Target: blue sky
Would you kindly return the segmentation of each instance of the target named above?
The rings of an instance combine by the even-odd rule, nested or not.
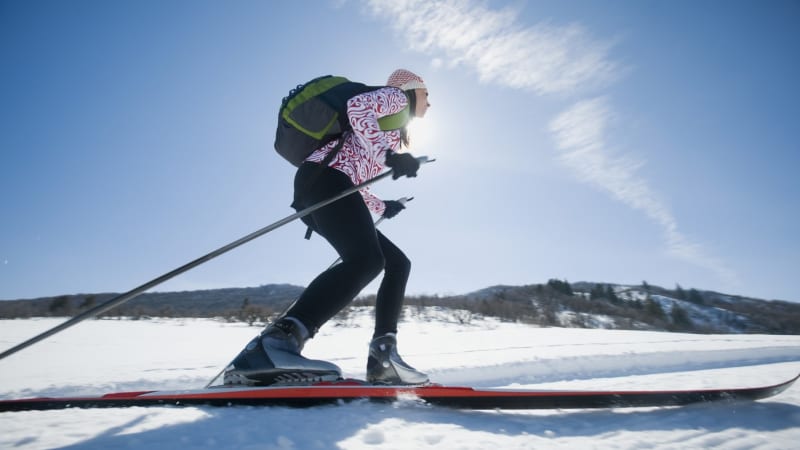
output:
[[[766,298],[800,301],[794,282],[800,267],[800,191],[797,129],[800,112],[800,3],[789,1],[528,1],[310,1],[306,2],[120,1],[0,1],[0,299],[128,290],[294,212],[290,209],[293,169],[271,150],[279,100],[296,84],[323,74],[337,74],[378,85],[396,68],[409,68],[426,78],[432,107],[425,119],[413,124],[415,154],[435,157],[437,162],[424,166],[416,179],[388,180],[374,186],[373,192],[386,199],[414,196],[406,211],[381,226],[413,261],[410,294],[457,294],[497,284],[526,284],[558,279],[691,287]],[[160,286],[157,290],[182,290],[281,283],[306,284],[336,256],[319,236],[305,242],[299,221],[280,229]]]

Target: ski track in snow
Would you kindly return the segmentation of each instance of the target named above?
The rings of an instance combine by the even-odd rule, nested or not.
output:
[[[441,449],[617,448],[624,449],[720,448],[725,449],[794,449],[800,441],[800,386],[794,386],[779,396],[757,402],[696,405],[685,407],[592,410],[462,411],[428,406],[409,399],[388,405],[363,401],[306,409],[275,407],[159,407],[0,413],[0,449],[32,449],[55,448],[86,449],[132,448],[137,449],[211,448],[242,449],[372,449],[376,448]],[[741,387],[779,383],[800,373],[800,336],[734,335],[699,335],[638,331],[541,328],[477,318],[462,325],[445,311],[409,309],[400,330],[400,350],[407,361],[430,374],[434,382],[492,387],[525,387],[545,389],[646,389]],[[150,320],[89,320],[0,362],[0,398],[71,395],[92,395],[112,391],[198,388],[206,384],[260,328],[201,319],[158,319]],[[346,376],[363,377],[372,318],[362,309],[339,324],[329,324],[307,346],[307,357],[328,359],[340,365]],[[62,322],[63,319],[0,320],[0,348],[7,348]]]

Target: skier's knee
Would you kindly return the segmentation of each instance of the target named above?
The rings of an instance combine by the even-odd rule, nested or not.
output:
[[[379,275],[386,265],[386,260],[383,254],[379,252],[371,252],[360,259],[362,273],[367,277],[373,279]]]
[[[411,262],[403,253],[396,255],[390,259],[386,259],[385,269],[388,275],[390,273],[396,276],[403,277],[407,279],[410,273],[411,266]]]

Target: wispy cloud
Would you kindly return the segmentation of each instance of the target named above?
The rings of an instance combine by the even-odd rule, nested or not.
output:
[[[467,0],[366,0],[373,13],[390,21],[391,25],[407,42],[409,48],[434,56],[437,64],[462,65],[474,70],[481,81],[528,90],[538,94],[569,93],[610,82],[616,77],[619,68],[607,57],[612,43],[593,39],[581,25],[556,26],[544,22],[530,26],[518,25],[518,11],[511,9],[493,10],[479,2]]]
[[[698,266],[709,269],[726,281],[731,282],[735,279],[734,273],[719,260],[708,255],[700,245],[691,242],[678,229],[677,221],[667,206],[658,197],[645,180],[637,172],[641,164],[624,157],[615,157],[609,149],[606,140],[607,129],[614,116],[606,98],[600,97],[578,102],[560,114],[550,122],[549,128],[555,140],[559,161],[572,171],[577,178],[609,194],[619,201],[644,214],[661,227],[668,251],[676,257]]]
[[[523,90],[539,95],[554,95],[575,96],[597,90],[620,78],[621,68],[610,57],[614,41],[598,39],[580,24],[558,25],[548,22],[521,25],[519,11],[511,8],[495,10],[478,0],[364,0],[374,15],[386,19],[411,49],[422,52],[432,57],[434,66],[464,66],[474,70],[480,81]],[[626,157],[614,156],[605,141],[609,122],[614,114],[607,97],[579,101],[552,120],[549,128],[556,144],[558,158],[575,176],[645,215],[662,229],[666,247],[669,253],[692,264],[709,269],[727,282],[734,280],[734,274],[720,261],[706,254],[700,245],[691,242],[679,231],[675,217],[638,172],[641,163]]]

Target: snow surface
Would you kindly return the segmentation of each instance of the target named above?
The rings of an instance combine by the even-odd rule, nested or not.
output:
[[[800,447],[800,386],[794,386],[779,396],[757,402],[709,404],[680,407],[595,410],[463,411],[423,405],[411,400],[393,404],[361,402],[304,409],[276,407],[164,407],[45,411],[0,413],[0,448],[141,449],[207,448],[244,449],[353,449],[398,448],[408,449],[651,448],[791,449]],[[534,327],[472,316],[467,323],[459,323],[459,315],[445,310],[408,308],[400,332],[400,351],[408,362],[429,373],[435,382],[490,387],[597,389],[648,389],[742,387],[779,383],[800,373],[800,336],[738,335],[695,335],[657,332]],[[89,320],[0,362],[0,398],[96,394],[112,391],[195,388],[205,386],[260,328],[203,319]],[[334,361],[350,377],[363,377],[372,320],[368,310],[358,310],[336,324],[329,324],[306,346],[306,356]],[[0,348],[7,348],[62,322],[63,319],[0,320]]]

